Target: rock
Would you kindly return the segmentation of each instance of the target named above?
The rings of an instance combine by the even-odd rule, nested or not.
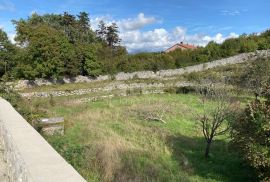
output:
[[[43,118],[38,120],[38,126],[37,126],[41,131],[43,134],[47,135],[51,135],[58,134],[63,135],[64,133],[64,118],[62,117],[58,117],[54,118]]]
[[[26,89],[27,88],[31,88],[35,86],[34,81],[24,80],[20,80],[15,84],[14,89],[19,90]]]

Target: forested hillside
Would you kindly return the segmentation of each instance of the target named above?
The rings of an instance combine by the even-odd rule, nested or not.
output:
[[[155,71],[163,69],[171,69],[210,61],[221,58],[232,56],[241,53],[267,49],[270,49],[270,29],[260,34],[242,35],[238,38],[229,39],[220,45],[212,41],[205,47],[200,47],[193,51],[176,51],[168,54],[162,53],[148,53],[128,54],[126,48],[121,45],[121,41],[119,37],[119,32],[117,24],[113,23],[108,25],[101,21],[96,31],[91,27],[89,13],[82,12],[78,15],[73,15],[66,12],[62,14],[48,14],[42,15],[34,14],[26,19],[14,20],[13,22],[16,28],[16,44],[12,44],[7,35],[4,31],[0,29],[0,77],[10,80],[15,79],[55,78],[66,76],[71,76],[84,75],[93,77],[104,74],[113,74],[117,72],[129,72],[143,70],[150,70]]]

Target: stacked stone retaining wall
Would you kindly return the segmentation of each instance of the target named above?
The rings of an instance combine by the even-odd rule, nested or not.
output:
[[[113,79],[121,81],[122,80],[128,80],[136,78],[141,79],[164,79],[164,77],[169,77],[181,75],[189,73],[202,71],[220,66],[232,64],[243,63],[243,62],[255,60],[259,58],[263,58],[270,57],[270,50],[261,50],[263,51],[258,51],[250,53],[246,53],[240,54],[235,56],[214,61],[200,64],[183,68],[177,69],[161,70],[156,72],[150,71],[140,71],[131,73],[127,73],[121,72],[113,76],[109,75],[104,75],[94,78],[83,76],[79,76],[71,78],[64,78],[60,80],[55,80],[37,79],[33,81],[27,80],[21,80],[14,86],[18,89],[29,88],[36,86],[51,85],[59,83],[82,83],[86,82],[86,83],[98,81],[105,81]]]

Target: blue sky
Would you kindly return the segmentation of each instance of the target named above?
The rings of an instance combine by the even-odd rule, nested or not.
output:
[[[114,22],[118,23],[121,33],[122,43],[127,47],[130,52],[147,51],[159,51],[167,48],[177,42],[184,41],[191,44],[204,45],[213,40],[220,43],[227,38],[234,37],[244,33],[262,32],[270,27],[270,23],[269,19],[270,15],[270,0],[173,0],[119,0],[115,1],[111,0],[64,0],[60,1],[52,0],[29,0],[25,1],[13,0],[0,0],[0,27],[6,31],[11,39],[15,36],[15,32],[14,27],[11,22],[12,19],[26,18],[36,11],[38,14],[51,13],[62,13],[65,11],[75,14],[81,11],[85,11],[90,14],[93,27],[95,28],[98,22],[103,19],[108,23]]]

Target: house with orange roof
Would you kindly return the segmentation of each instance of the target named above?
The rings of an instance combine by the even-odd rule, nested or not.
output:
[[[193,45],[185,44],[183,42],[179,42],[181,43],[178,43],[174,45],[163,52],[168,53],[174,51],[178,49],[185,50],[192,50],[197,49],[197,47]]]

